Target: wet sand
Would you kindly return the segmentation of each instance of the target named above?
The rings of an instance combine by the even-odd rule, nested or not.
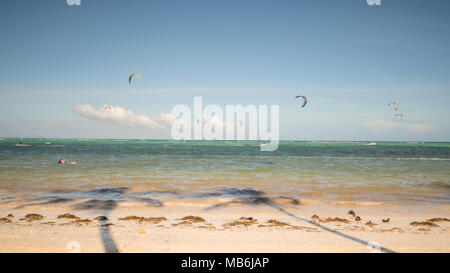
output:
[[[2,204],[0,208],[0,252],[366,252],[450,252],[450,207],[424,206],[389,206],[307,205],[264,200],[257,200],[253,203],[238,202],[234,199],[221,198],[212,200],[180,200],[166,203],[162,206],[145,206],[140,203],[125,202],[112,206],[106,202],[94,203],[91,199],[90,207],[64,204],[43,204],[20,206],[13,202]],[[79,200],[79,204],[86,205],[86,201]]]

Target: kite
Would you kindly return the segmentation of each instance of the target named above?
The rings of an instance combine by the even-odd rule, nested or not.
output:
[[[110,105],[104,105],[103,109],[104,107],[104,110],[111,110],[112,109]]]
[[[400,117],[402,121],[403,119],[403,114],[396,113],[395,116],[396,117]]]
[[[129,77],[129,84],[131,84],[131,79],[132,81],[133,76],[137,76],[140,80],[141,78],[140,74],[134,73],[135,74],[131,74]]]
[[[302,98],[304,102],[302,106],[300,107],[303,108],[307,103],[307,98],[304,96],[299,95],[299,96],[296,96],[295,99],[299,98],[300,97]]]
[[[391,104],[395,107],[394,108],[396,112],[398,108],[398,104],[395,102],[391,102],[387,104],[389,105],[387,106],[390,106]]]

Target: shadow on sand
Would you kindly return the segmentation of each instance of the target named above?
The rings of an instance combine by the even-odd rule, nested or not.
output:
[[[206,211],[223,208],[236,204],[255,206],[266,205],[276,210],[297,220],[311,224],[321,229],[366,246],[371,246],[370,242],[354,237],[327,227],[315,221],[310,221],[287,211],[276,202],[282,200],[285,207],[302,205],[295,199],[290,197],[280,196],[274,197],[266,195],[263,191],[256,190],[249,188],[240,189],[234,188],[224,188],[217,192],[206,193],[194,196],[195,198],[222,197],[230,197],[234,198],[233,200],[216,204],[205,209]],[[106,212],[104,216],[108,217],[113,209],[114,210],[120,202],[127,200],[135,200],[146,203],[151,206],[162,207],[163,203],[156,199],[145,197],[139,197],[155,193],[169,193],[177,194],[172,192],[148,192],[127,194],[128,188],[124,187],[116,188],[104,188],[86,191],[80,191],[74,192],[82,196],[92,197],[84,202],[73,204],[71,207],[76,210],[100,210]],[[105,252],[110,253],[118,253],[119,250],[111,233],[109,221],[102,221],[100,228],[100,232]],[[49,196],[30,200],[28,201],[42,201],[40,202],[33,202],[17,207],[17,209],[32,206],[47,205],[74,202],[78,200],[57,196]],[[394,251],[380,246],[380,251],[394,253]],[[113,199],[100,199],[105,196]]]
[[[117,187],[115,188],[103,188],[85,191],[65,191],[53,192],[53,194],[58,193],[63,195],[76,196],[77,198],[71,198],[61,197],[60,195],[46,196],[38,198],[30,199],[29,203],[16,207],[16,209],[27,207],[68,203],[72,203],[71,208],[75,210],[101,210],[106,218],[108,218],[110,214],[117,206],[121,202],[128,200],[134,200],[148,204],[149,206],[162,207],[163,205],[162,201],[147,197],[143,197],[141,196],[160,192],[151,192],[127,194],[128,188],[126,187]],[[100,233],[105,252],[110,253],[118,253],[119,250],[111,232],[109,220],[103,220],[100,225]],[[80,199],[87,199],[86,201],[74,203]]]
[[[367,247],[374,246],[372,243],[364,240],[335,230],[331,228],[325,226],[315,221],[310,221],[302,217],[296,215],[287,211],[275,202],[273,198],[265,196],[264,192],[251,189],[245,189],[247,196],[235,198],[234,200],[217,204],[209,207],[204,210],[210,210],[222,208],[231,205],[235,204],[252,205],[250,206],[266,205],[279,211],[284,214],[289,216],[297,220],[305,222],[313,225],[321,229],[361,244]],[[298,201],[292,198],[286,197],[281,196],[274,199],[281,198],[291,200],[289,203],[292,205],[301,205]],[[384,247],[380,246],[379,250],[383,252],[390,253],[395,253],[395,251],[389,249]]]

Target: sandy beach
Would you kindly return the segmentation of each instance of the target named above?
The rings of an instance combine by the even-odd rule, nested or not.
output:
[[[207,200],[187,200],[168,202],[162,207],[151,207],[131,202],[120,203],[113,208],[105,206],[94,209],[73,209],[74,205],[42,205],[28,206],[18,209],[14,202],[3,204],[0,210],[0,252],[212,252],[363,252],[450,252],[450,206],[414,207],[382,205],[377,206],[317,205],[288,204],[273,200],[263,200],[255,204],[244,204],[235,199],[216,198]],[[348,214],[349,210],[355,212],[355,216]]]

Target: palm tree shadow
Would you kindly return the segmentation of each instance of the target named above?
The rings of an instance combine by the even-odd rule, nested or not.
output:
[[[115,188],[103,188],[85,191],[75,191],[75,194],[85,197],[95,197],[83,202],[72,204],[71,208],[75,210],[98,210],[104,212],[105,219],[100,221],[100,234],[104,248],[106,253],[118,253],[119,250],[111,232],[111,223],[107,220],[113,210],[117,207],[120,202],[130,199],[145,203],[150,206],[157,207],[162,207],[163,203],[159,200],[147,197],[141,197],[141,194],[127,195],[128,187],[117,187]],[[16,209],[35,206],[57,204],[74,202],[76,199],[57,196],[46,196],[39,198],[31,199],[29,203],[16,207]],[[107,195],[114,199],[101,199],[104,195]],[[62,191],[58,193],[74,193],[67,191]],[[150,194],[153,192],[148,192],[144,194]]]
[[[321,229],[332,233],[342,237],[364,245],[369,247],[370,242],[349,235],[332,229],[325,226],[315,221],[310,221],[302,217],[296,215],[287,211],[275,202],[271,199],[273,198],[265,197],[263,192],[259,191],[255,191],[256,196],[251,197],[237,198],[227,202],[219,203],[204,209],[207,211],[227,207],[231,205],[236,204],[253,205],[251,206],[260,205],[266,205],[281,212],[282,213],[291,217],[297,220],[305,222],[313,225]],[[380,251],[388,253],[395,253],[395,251],[380,246]],[[301,205],[294,199],[292,199],[291,205]],[[284,198],[291,199],[286,197],[281,197]]]

